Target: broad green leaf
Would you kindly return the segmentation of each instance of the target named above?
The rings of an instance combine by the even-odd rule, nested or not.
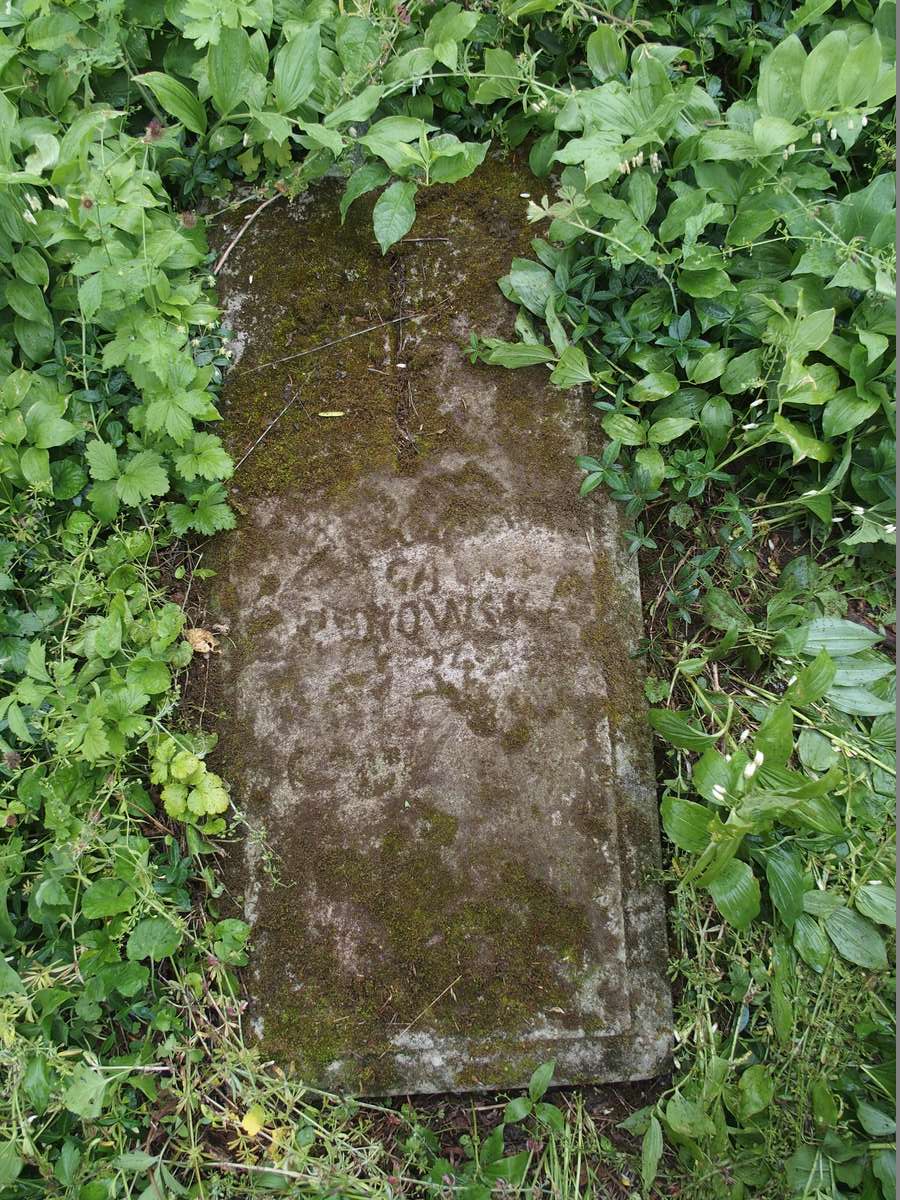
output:
[[[885,884],[877,882],[863,884],[856,896],[855,905],[860,913],[871,920],[892,928],[896,928],[896,896],[894,890]]]
[[[818,922],[806,913],[802,913],[795,922],[793,932],[793,945],[804,962],[819,974],[823,972],[831,957],[829,944]]]
[[[802,110],[801,83],[802,75],[807,55],[797,35],[791,35],[778,43],[763,59],[760,68],[757,95],[759,107],[763,115],[777,117],[791,122]]]
[[[147,87],[166,111],[193,133],[202,134],[206,131],[207,123],[205,106],[181,82],[166,74],[154,71],[144,73],[135,77],[137,82]]]
[[[569,345],[563,352],[554,370],[551,374],[550,379],[555,386],[565,389],[573,388],[591,382],[592,376],[584,351],[579,347]]]
[[[669,372],[650,372],[630,388],[630,399],[636,404],[655,402],[671,395],[678,390],[679,384],[677,378]]]
[[[94,882],[86,889],[82,898],[82,911],[87,918],[92,919],[109,917],[128,911],[133,907],[136,898],[134,891],[123,882],[117,879],[102,879]]]
[[[720,348],[708,351],[701,356],[691,369],[690,378],[695,384],[705,384],[721,376],[733,354],[731,350],[724,348]]]
[[[697,854],[702,853],[709,843],[711,838],[710,827],[712,816],[709,809],[699,804],[667,795],[662,802],[661,811],[663,826],[668,837],[677,846],[684,851]]]
[[[99,481],[115,480],[119,474],[118,460],[115,448],[107,443],[95,440],[88,443],[85,448],[85,454],[92,478]]]
[[[715,1126],[711,1118],[700,1104],[683,1096],[678,1092],[667,1101],[665,1111],[665,1120],[674,1133],[690,1138],[697,1138],[711,1136],[715,1133]]]
[[[512,368],[528,367],[552,361],[557,357],[554,350],[546,346],[535,343],[508,343],[490,337],[484,340],[489,349],[483,360],[488,364]]]
[[[182,940],[182,935],[170,921],[162,917],[149,917],[138,922],[128,939],[126,950],[128,960],[137,961],[149,958],[153,961],[159,961],[174,954]]]
[[[808,458],[821,463],[831,461],[834,456],[834,447],[814,437],[809,427],[802,423],[792,421],[777,413],[772,420],[774,429],[777,435],[775,440],[782,441],[790,447],[794,466]]]
[[[790,929],[804,910],[803,897],[806,887],[801,859],[797,851],[787,844],[769,848],[765,853],[765,867],[770,896],[784,924]]]
[[[319,23],[293,26],[293,36],[281,48],[276,55],[274,65],[274,91],[277,108],[283,114],[292,113],[309,97],[319,78],[319,55],[321,44]]]
[[[153,451],[142,451],[127,460],[116,481],[116,492],[122,502],[129,506],[136,506],[152,497],[165,495],[169,488],[169,481],[160,455]]]
[[[813,703],[826,694],[834,682],[837,668],[827,649],[823,648],[812,663],[802,669],[786,692],[786,699],[792,704],[801,706]]]
[[[894,1116],[862,1100],[857,1100],[857,1117],[862,1127],[869,1136],[878,1139],[893,1138],[896,1132],[896,1121]]]
[[[718,453],[728,442],[734,423],[732,406],[724,396],[712,396],[703,406],[700,412],[700,429],[712,453]]]
[[[800,629],[806,635],[803,644],[803,654],[814,656],[825,650],[833,657],[854,655],[869,648],[882,639],[878,633],[856,622],[834,617],[822,617],[813,620]]]
[[[649,428],[647,439],[652,445],[665,445],[677,439],[696,425],[697,421],[686,418],[667,417],[652,423]]]
[[[376,203],[373,214],[373,225],[376,238],[384,255],[392,245],[401,240],[413,226],[416,214],[415,199],[418,189],[415,183],[397,181],[385,190]]]
[[[468,142],[459,144],[459,150],[456,154],[439,157],[433,163],[431,169],[431,179],[433,183],[456,183],[472,174],[483,162],[490,144],[489,142],[480,143]]]
[[[874,925],[864,917],[843,905],[824,918],[824,925],[830,939],[842,957],[855,964],[871,970],[881,970],[887,968],[887,957],[883,938]]]
[[[801,93],[805,109],[810,113],[825,113],[836,107],[838,99],[838,76],[849,51],[849,40],[845,30],[833,30],[820,41],[810,53],[804,65],[801,80]]]
[[[660,1123],[655,1116],[652,1116],[642,1141],[641,1166],[641,1175],[643,1187],[649,1190],[656,1179],[659,1164],[663,1150],[663,1142],[662,1129]]]
[[[879,412],[881,405],[878,399],[860,397],[855,388],[847,388],[839,392],[825,403],[822,416],[822,424],[823,434],[828,438],[837,438],[849,432],[865,422]]]
[[[728,395],[738,395],[752,390],[761,384],[762,358],[762,351],[757,349],[746,352],[731,360],[723,372],[721,378],[722,391]]]
[[[221,116],[226,116],[233,112],[244,98],[242,84],[244,74],[249,65],[251,52],[250,40],[244,28],[225,28],[220,31],[218,42],[210,45],[207,57],[208,78],[213,101]]]
[[[69,1084],[62,1096],[62,1102],[69,1111],[87,1120],[95,1120],[100,1114],[102,1110],[104,1094],[110,1080],[99,1071],[84,1062],[77,1066]]]
[[[871,35],[850,48],[843,61],[838,76],[838,96],[840,104],[844,109],[855,107],[866,100],[878,75],[882,59],[881,42],[878,33],[873,31]]]
[[[587,39],[586,50],[588,66],[595,77],[602,82],[612,78],[625,70],[627,63],[626,53],[619,36],[611,25],[603,24],[593,31]]]
[[[378,162],[369,162],[357,169],[350,177],[340,201],[340,208],[341,224],[345,221],[347,212],[354,201],[360,197],[382,186],[390,177],[390,173],[385,164]]]
[[[763,154],[768,155],[802,139],[804,135],[804,130],[779,117],[765,116],[760,118],[754,123],[752,134],[757,149]]]
[[[6,303],[11,307],[13,311],[27,320],[39,323],[45,323],[50,319],[47,307],[40,287],[18,278],[8,279],[5,285],[5,295]]]
[[[634,447],[643,445],[646,440],[646,425],[620,413],[606,413],[601,422],[602,428],[609,438],[616,440],[625,445]]]
[[[541,1099],[549,1087],[555,1070],[555,1059],[551,1059],[535,1069],[529,1081],[528,1092],[530,1099],[535,1102]]]
[[[750,1066],[741,1074],[738,1084],[740,1118],[744,1122],[769,1107],[775,1095],[775,1085],[770,1070],[762,1063]]]
[[[737,929],[746,929],[758,914],[760,907],[760,889],[751,867],[740,859],[733,858],[707,887],[723,917]]]
[[[650,724],[660,737],[680,749],[695,750],[703,750],[717,741],[716,735],[706,733],[692,725],[685,714],[666,709],[651,709],[648,715]]]
[[[754,739],[754,749],[764,755],[767,763],[785,767],[793,751],[793,716],[790,702],[786,700],[767,711]]]

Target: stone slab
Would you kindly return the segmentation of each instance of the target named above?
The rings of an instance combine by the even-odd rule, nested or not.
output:
[[[574,460],[590,434],[584,397],[549,388],[544,370],[510,372],[471,365],[462,349],[473,331],[511,337],[512,313],[495,285],[515,254],[527,252],[520,167],[493,162],[469,182],[424,194],[413,239],[381,258],[364,202],[338,227],[335,190],[324,184],[311,202],[269,208],[233,252],[221,280],[239,359],[225,389],[227,439],[238,460],[234,500],[244,519],[211,552],[219,574],[209,596],[214,615],[229,631],[211,671],[214,702],[222,712],[220,761],[254,830],[228,863],[228,889],[253,926],[254,954],[248,981],[252,1027],[269,1054],[320,1086],[371,1094],[516,1086],[542,1061],[556,1056],[560,1082],[647,1077],[664,1064],[671,1025],[660,892],[646,881],[659,845],[639,667],[628,655],[640,626],[638,583],[619,546],[617,512],[604,498],[578,502]]]

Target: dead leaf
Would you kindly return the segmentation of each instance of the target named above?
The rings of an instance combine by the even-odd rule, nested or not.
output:
[[[186,630],[184,636],[194,651],[203,654],[207,654],[216,649],[218,642],[216,638],[210,631],[200,628],[191,628]]]

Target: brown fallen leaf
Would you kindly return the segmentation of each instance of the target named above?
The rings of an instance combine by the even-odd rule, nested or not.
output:
[[[208,654],[216,648],[218,644],[216,637],[208,630],[200,628],[191,628],[186,630],[184,636],[195,652],[203,654]]]

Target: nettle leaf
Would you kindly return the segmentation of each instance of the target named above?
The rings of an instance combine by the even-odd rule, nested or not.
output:
[[[85,1063],[81,1063],[76,1068],[71,1080],[62,1097],[63,1104],[68,1111],[87,1120],[95,1120],[102,1111],[104,1095],[110,1080],[98,1070]]]
[[[102,879],[93,883],[86,889],[82,898],[82,911],[85,917],[93,919],[110,917],[130,910],[134,905],[136,898],[134,891],[120,879]]]
[[[415,200],[418,190],[417,183],[396,181],[382,193],[375,206],[373,214],[373,225],[376,238],[381,248],[383,255],[409,232],[415,221]]]

